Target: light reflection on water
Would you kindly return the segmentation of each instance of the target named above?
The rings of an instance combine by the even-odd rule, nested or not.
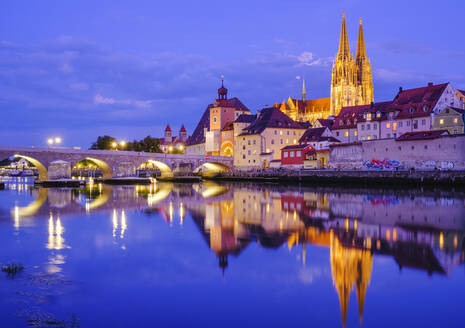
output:
[[[261,301],[262,312],[241,311],[244,322],[260,324],[270,309],[268,326],[281,326],[280,319],[292,316],[292,322],[318,326],[373,326],[381,317],[385,322],[376,326],[405,325],[437,326],[437,322],[463,324],[465,320],[454,306],[444,306],[445,300],[454,303],[454,291],[464,290],[465,195],[460,193],[419,192],[291,187],[268,185],[203,183],[193,184],[156,183],[146,186],[113,186],[91,183],[84,189],[55,189],[35,188],[25,179],[7,180],[6,191],[0,192],[0,232],[0,262],[16,260],[28,265],[41,267],[44,258],[43,270],[50,274],[61,273],[81,283],[86,295],[65,292],[56,300],[45,306],[63,317],[76,312],[90,327],[102,320],[106,322],[132,322],[122,314],[109,317],[107,312],[96,312],[88,298],[116,302],[107,288],[118,290],[118,297],[131,300],[132,311],[141,310],[161,292],[167,304],[176,304],[186,288],[197,295],[197,304],[187,297],[184,304],[200,310],[202,304],[217,306],[211,295],[219,296],[229,308],[236,303],[222,298],[220,293],[232,299],[242,298],[239,290],[259,292],[253,297],[241,299],[241,305],[250,307]],[[143,314],[141,325],[156,323],[181,326],[186,323],[169,311],[164,311]],[[220,313],[210,316],[197,313],[190,320],[210,326],[222,325],[233,326],[240,322],[232,320],[225,324]],[[312,304],[312,319],[299,316],[294,311],[305,303]],[[431,305],[434,299],[442,306],[433,312],[445,315],[431,318],[423,310]],[[150,286],[154,278],[171,281],[169,293],[157,284]],[[405,302],[403,307],[396,307],[391,295],[395,290]],[[302,286],[312,286],[314,294],[302,296]],[[47,229],[45,247],[39,249],[43,228]],[[411,290],[415,284],[428,287],[420,292]],[[201,247],[205,242],[215,255],[209,255]],[[99,265],[107,265],[106,276],[99,273]],[[125,275],[134,276],[129,283],[120,281]],[[122,253],[116,253],[107,246],[109,241]],[[219,269],[222,285],[217,284],[215,276]],[[9,321],[11,315],[2,314],[0,319]],[[72,300],[76,308],[71,310],[68,303]],[[91,277],[85,274],[86,269],[92,271]],[[280,291],[270,295],[275,288]],[[150,258],[158,261],[147,263]]]

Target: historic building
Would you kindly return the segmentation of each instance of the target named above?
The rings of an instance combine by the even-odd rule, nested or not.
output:
[[[457,90],[459,89],[455,90],[455,93],[459,101],[461,106],[459,107],[465,110],[465,91],[463,90]]]
[[[258,113],[256,119],[248,125],[235,137],[234,166],[239,169],[256,169],[267,168],[272,160],[281,161],[281,148],[290,145],[296,145],[306,129],[305,126],[293,120],[277,108],[272,107],[263,109]]]
[[[370,63],[367,57],[362,25],[362,21],[360,19],[359,31],[356,55],[354,60],[350,52],[345,18],[345,14],[343,14],[338,53],[333,63],[332,72],[331,86],[330,115],[338,115],[342,107],[370,104],[374,100],[371,68]]]
[[[343,13],[340,39],[338,52],[333,63],[331,83],[331,91],[330,98],[307,99],[305,80],[303,80],[302,87],[302,95],[301,99],[295,99],[290,97],[284,102],[273,105],[294,120],[304,122],[309,122],[313,124],[319,119],[327,119],[328,117],[338,115],[342,107],[360,105],[370,104],[374,99],[372,75],[370,63],[367,57],[362,24],[360,19],[358,40],[355,60],[351,55],[349,45],[346,23],[344,14]]]
[[[250,114],[250,110],[236,97],[228,99],[228,90],[224,86],[223,80],[222,84],[218,91],[218,98],[214,100],[213,104],[208,105],[192,135],[187,141],[186,148],[186,153],[190,155],[217,155],[232,156],[233,148],[233,144],[231,144],[232,137],[229,124],[235,121],[241,114]]]
[[[184,153],[186,143],[188,138],[186,129],[183,124],[179,131],[179,136],[173,136],[171,127],[168,124],[165,129],[164,134],[164,138],[159,138],[160,144],[159,148],[162,152],[167,153],[171,153],[175,152],[180,153]]]

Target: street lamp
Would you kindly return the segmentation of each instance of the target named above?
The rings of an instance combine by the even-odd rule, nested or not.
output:
[[[56,145],[57,144],[60,144],[62,141],[63,140],[59,137],[55,137],[54,141]]]
[[[49,138],[47,141],[47,142],[49,146],[53,145],[54,141],[54,139],[53,138]]]
[[[126,142],[125,141],[121,141],[120,144],[122,148],[124,148],[126,144]]]
[[[117,151],[117,144],[118,146],[117,142],[113,141],[115,142],[111,142],[113,143],[111,144],[115,151],[116,149]]]

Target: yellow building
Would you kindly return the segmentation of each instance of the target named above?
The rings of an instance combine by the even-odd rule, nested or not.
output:
[[[331,91],[331,100],[330,111],[333,116],[337,115],[342,107],[369,104],[374,100],[371,68],[370,63],[367,57],[362,26],[362,22],[360,19],[359,32],[355,61],[350,53],[345,16],[343,12],[339,49],[333,64],[332,70]]]
[[[281,160],[281,148],[289,145],[296,144],[307,128],[293,120],[276,108],[272,107],[261,110],[254,121],[246,127],[235,137],[234,144],[234,167],[240,169],[259,169],[268,167],[271,160]]]
[[[464,134],[464,111],[461,109],[448,106],[440,111],[437,115],[433,116],[432,121],[432,130],[447,130],[451,134]]]

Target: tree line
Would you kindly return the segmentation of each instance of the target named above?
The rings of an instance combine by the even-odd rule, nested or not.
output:
[[[99,136],[95,142],[93,142],[90,148],[92,150],[123,150],[132,151],[149,152],[158,153],[162,152],[159,146],[161,141],[157,138],[152,138],[150,135],[141,140],[135,140],[131,142],[125,142],[124,145],[120,143],[114,138],[110,136]]]

